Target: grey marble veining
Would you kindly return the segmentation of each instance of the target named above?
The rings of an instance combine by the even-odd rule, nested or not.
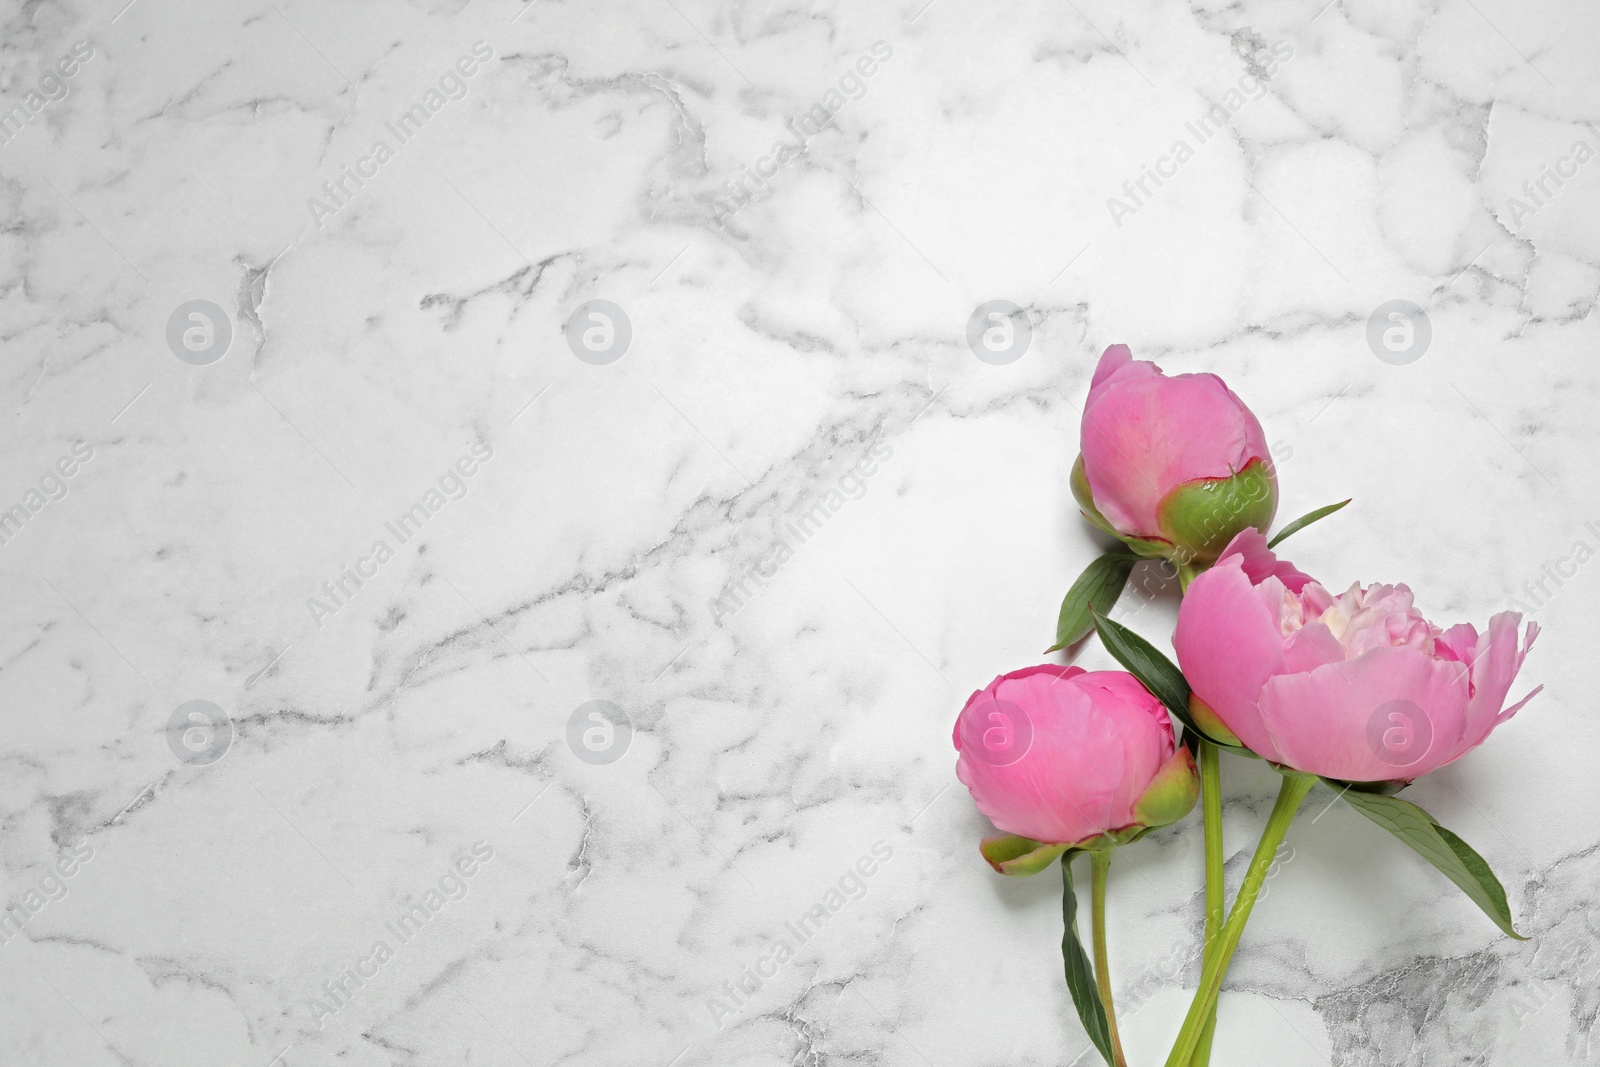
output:
[[[1502,876],[1527,942],[1512,943],[1432,870],[1319,787],[1295,827],[1227,982],[1216,1063],[1255,1065],[1599,1064],[1592,698],[1600,336],[1600,10],[1573,2],[1122,4],[567,2],[78,1],[0,5],[0,454],[1,692],[0,1061],[44,1065],[1056,1065],[1093,1062],[1061,981],[1059,879],[1001,880],[977,856],[986,825],[954,778],[950,726],[965,696],[1000,672],[1041,660],[1064,589],[1098,549],[1066,486],[1092,360],[1113,341],[1174,371],[1219,372],[1262,418],[1282,476],[1282,519],[1350,495],[1354,505],[1288,543],[1293,560],[1328,584],[1402,579],[1437,623],[1529,610],[1545,630],[1522,679],[1548,688],[1485,746],[1408,793],[1478,848]],[[1113,969],[1132,1061],[1160,1063],[1198,978],[1201,830],[1193,818],[1122,851],[1112,872]],[[1272,800],[1270,771],[1226,763],[1227,870],[1237,884]],[[1163,644],[1175,611],[1171,590],[1120,606],[1118,618]]]

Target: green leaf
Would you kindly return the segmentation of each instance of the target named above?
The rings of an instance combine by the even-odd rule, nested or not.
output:
[[[1188,708],[1190,689],[1180,670],[1158,650],[1137,634],[1096,611],[1093,616],[1094,626],[1103,644],[1114,658],[1131,673],[1188,728],[1205,737],[1204,733],[1195,727]]]
[[[1190,689],[1180,670],[1157,649],[1136,633],[1096,612],[1094,616],[1095,627],[1102,642],[1112,656],[1166,706],[1187,731],[1226,750],[1239,754],[1254,755],[1246,748],[1214,736],[1198,726],[1189,708]]]
[[[1090,1039],[1109,1065],[1113,1063],[1108,1021],[1089,959],[1078,937],[1075,916],[1077,905],[1070,866],[1074,853],[1069,851],[1061,857],[1063,880],[1063,915],[1064,929],[1062,948],[1066,981],[1081,1021]]]
[[[1291,535],[1319,520],[1340,510],[1350,503],[1353,498],[1348,498],[1343,501],[1317,509],[1297,519],[1286,526],[1268,541],[1268,549],[1273,548]]]
[[[1369,819],[1388,830],[1428,861],[1459,887],[1508,935],[1519,940],[1526,940],[1515,929],[1503,886],[1482,857],[1456,835],[1440,825],[1422,808],[1401,798],[1346,788],[1342,793],[1344,799]],[[1341,784],[1329,781],[1329,785],[1339,789]]]
[[[1055,644],[1045,652],[1057,651],[1080,640],[1094,629],[1093,612],[1108,612],[1117,603],[1131,571],[1139,557],[1127,552],[1111,550],[1089,564],[1072,585],[1062,603],[1058,619]]]

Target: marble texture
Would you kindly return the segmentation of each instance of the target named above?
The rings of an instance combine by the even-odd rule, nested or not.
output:
[[[968,691],[1042,656],[1064,588],[1098,549],[1065,486],[1092,359],[1114,341],[1175,371],[1218,371],[1262,417],[1281,469],[1284,519],[1349,495],[1354,505],[1293,541],[1295,560],[1332,583],[1404,579],[1436,621],[1478,621],[1520,600],[1546,629],[1523,675],[1548,689],[1487,745],[1409,793],[1478,848],[1501,875],[1529,942],[1511,943],[1433,871],[1319,787],[1249,929],[1223,999],[1219,1065],[1598,1064],[1596,717],[1581,678],[1596,641],[1600,234],[1600,150],[1600,9],[1570,0],[1286,3],[736,2],[13,0],[1,5],[0,126],[0,395],[6,405],[0,507],[24,509],[0,546],[6,610],[0,623],[0,900],[27,918],[0,943],[0,1061],[33,1065],[1054,1065],[1093,1062],[1060,978],[1058,879],[1002,880],[976,854],[986,825],[954,779],[949,727]],[[1113,969],[1132,1061],[1160,1063],[1197,977],[1201,832],[1192,819],[1124,850],[1112,874]],[[1227,761],[1228,871],[1240,877],[1276,785],[1265,768]],[[978,360],[964,333],[974,308],[997,298],[1024,308],[1031,340],[1014,363]],[[1432,334],[1422,358],[1397,366],[1368,349],[1368,316],[1392,299],[1423,308]],[[576,359],[563,325],[592,299],[624,309],[632,340],[617,362]],[[224,312],[232,341],[215,363],[177,358],[168,320],[195,299]],[[223,758],[182,760],[168,723],[192,699],[223,709]],[[595,699],[622,709],[609,764],[582,747]],[[1116,614],[1161,643],[1174,615],[1169,591]]]

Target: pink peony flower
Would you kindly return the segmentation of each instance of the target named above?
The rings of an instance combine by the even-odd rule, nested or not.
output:
[[[1215,374],[1185,374],[1168,378],[1154,363],[1133,360],[1127,345],[1112,345],[1104,351],[1093,377],[1081,420],[1080,455],[1071,475],[1074,494],[1088,519],[1146,555],[1209,562],[1242,528],[1268,529],[1276,511],[1277,485],[1262,427],[1251,412]]]
[[[1247,529],[1234,538],[1213,567],[1193,580],[1181,604],[1174,640],[1179,663],[1193,690],[1192,710],[1203,729],[1222,727],[1263,758],[1298,770],[1347,781],[1407,781],[1452,762],[1476,746],[1543,687],[1507,709],[1505,699],[1539,628],[1531,621],[1519,650],[1520,613],[1497,613],[1482,636],[1470,623],[1440,630],[1419,613],[1406,585],[1354,585],[1337,596],[1273,554],[1259,532]]]
[[[957,776],[971,792],[978,807],[1000,830],[1045,844],[1065,846],[1086,842],[1105,834],[1171,823],[1191,810],[1198,791],[1193,760],[1187,748],[1177,748],[1167,711],[1132,675],[1122,672],[1088,672],[1074,666],[1041,665],[1002,675],[969,699],[954,725],[953,740],[958,751]]]

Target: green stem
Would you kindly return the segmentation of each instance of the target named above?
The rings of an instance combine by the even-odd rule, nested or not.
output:
[[[1191,582],[1206,568],[1189,563],[1175,563],[1180,585],[1180,595],[1185,594]]]
[[[1223,921],[1224,897],[1224,848],[1222,835],[1219,749],[1215,746],[1197,737],[1197,748],[1204,820],[1205,866],[1206,875],[1203,962],[1209,962],[1215,954],[1218,931]],[[1214,1002],[1209,1010],[1189,1067],[1208,1067],[1217,1021],[1217,1010]],[[1181,598],[1193,581],[1205,568],[1190,562],[1176,562]]]
[[[1197,744],[1205,847],[1205,911],[1203,961],[1208,964],[1215,955],[1219,930],[1223,921],[1224,897],[1224,844],[1223,840],[1219,748],[1201,739]],[[1190,1067],[1208,1067],[1217,1021],[1217,1007],[1214,1001],[1206,1017]]]
[[[1187,1067],[1196,1051],[1209,1014],[1214,1008],[1222,980],[1280,845],[1301,803],[1316,779],[1307,775],[1285,774],[1278,797],[1232,909],[1220,932],[1214,949],[1204,966],[1201,982],[1165,1067]]]
[[[1105,903],[1107,879],[1111,856],[1110,850],[1091,852],[1092,876],[1092,921],[1096,979],[1104,1009],[1116,1067],[1127,1067],[1115,1016],[1109,970],[1105,921]]]

